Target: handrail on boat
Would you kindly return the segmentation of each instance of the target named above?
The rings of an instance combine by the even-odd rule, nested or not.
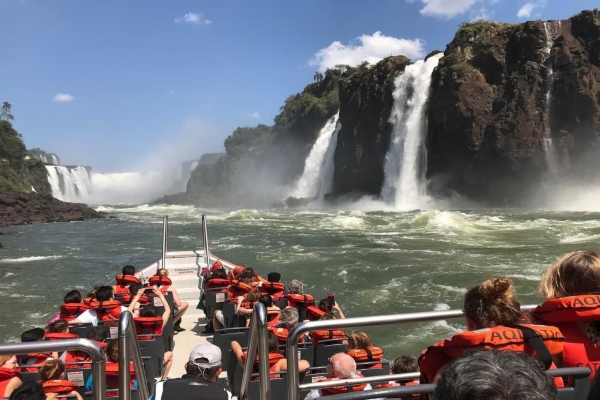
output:
[[[79,338],[77,339],[67,339],[51,341],[42,341],[19,343],[0,344],[0,355],[30,354],[38,352],[43,353],[59,351],[67,351],[71,350],[82,351],[90,355],[92,359],[92,372],[95,377],[93,380],[93,400],[106,400],[106,355],[100,346],[96,343],[88,339]]]
[[[381,316],[363,317],[329,320],[323,320],[303,322],[294,327],[289,333],[286,344],[286,352],[288,375],[287,373],[288,387],[288,400],[298,400],[300,390],[339,386],[340,381],[328,381],[330,382],[304,384],[300,385],[299,381],[298,358],[298,339],[304,334],[310,331],[367,326],[388,325],[411,322],[421,322],[461,318],[464,314],[462,310],[449,310],[445,311],[437,311],[387,315]],[[521,310],[530,310],[536,307],[536,305],[521,306]],[[348,379],[347,382],[352,383],[362,381],[367,378]],[[389,375],[386,375],[385,380],[389,380]]]
[[[210,269],[209,263],[210,261],[210,255],[208,245],[208,232],[206,216],[205,214],[202,214],[202,235],[204,259],[206,266]]]
[[[255,359],[257,350],[259,358],[259,375],[260,379],[259,383],[261,400],[271,400],[271,390],[269,364],[268,333],[267,326],[267,314],[265,306],[260,303],[255,304],[251,320],[251,326],[247,352],[246,365],[244,369],[241,385],[240,396],[238,397],[242,400],[248,400],[248,388],[253,369],[252,366]]]
[[[119,398],[125,400],[131,400],[130,375],[129,360],[132,359],[136,373],[136,377],[138,381],[138,388],[141,399],[149,399],[148,385],[145,373],[140,349],[134,324],[132,313],[128,310],[122,312],[119,319],[118,330],[118,340],[119,350],[118,354],[119,374]]]
[[[166,257],[168,249],[168,220],[169,218],[167,214],[163,219],[163,227],[162,248],[162,253],[161,264],[163,264],[159,267],[158,263],[157,266],[157,271],[161,268],[166,268]]]

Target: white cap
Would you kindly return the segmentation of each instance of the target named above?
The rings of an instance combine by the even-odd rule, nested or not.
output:
[[[191,352],[190,351],[189,363],[197,366],[203,368],[209,368],[221,365],[221,352],[220,348],[214,345],[209,343],[204,343],[206,344],[201,344],[193,348]],[[200,359],[206,359],[208,362],[199,362]]]

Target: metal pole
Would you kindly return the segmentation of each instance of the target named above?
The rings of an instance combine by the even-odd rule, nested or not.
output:
[[[208,244],[208,240],[207,223],[206,217],[203,213],[202,216],[202,228],[203,246],[204,260],[207,267],[210,268],[209,264],[210,260]]]
[[[149,399],[148,383],[146,377],[138,341],[133,322],[133,316],[131,312],[127,311],[123,311],[120,316],[118,328],[119,358],[119,399],[129,400],[131,399],[129,363],[132,358],[136,373],[136,377],[138,381],[138,388],[141,399]]]
[[[162,248],[162,260],[160,268],[166,268],[166,257],[168,249],[168,216],[164,216],[163,221],[163,227]],[[157,265],[157,272],[159,268]]]
[[[53,341],[39,341],[33,342],[4,344],[0,345],[0,355],[4,355],[27,354],[37,352],[72,351],[70,350],[82,351],[90,355],[92,359],[92,372],[95,378],[93,380],[93,400],[106,400],[106,357],[104,351],[94,342],[88,339],[68,339]]]
[[[320,389],[330,387],[355,385],[365,383],[374,383],[386,381],[395,381],[403,379],[405,380],[409,379],[412,380],[420,378],[420,372],[412,372],[410,373],[406,373],[387,375],[382,375],[362,377],[341,379],[333,381],[327,381],[303,384],[299,388],[301,391],[306,390]]]
[[[323,330],[364,326],[368,326],[387,325],[410,322],[421,322],[460,318],[465,314],[460,310],[450,310],[446,311],[439,311],[410,313],[368,317],[362,317],[331,320],[320,320],[300,323],[289,332],[286,344],[286,353],[288,373],[288,400],[298,400],[299,377],[298,370],[298,356],[297,351],[298,339],[306,332],[317,330]],[[536,307],[536,305],[521,306],[521,310],[530,310]]]
[[[248,388],[253,368],[254,363],[256,358],[256,353],[258,341],[257,323],[257,319],[252,318],[251,323],[250,334],[248,344],[246,363],[243,373],[240,392],[239,400],[246,400],[248,395]]]
[[[269,358],[268,338],[267,319],[267,314],[265,306],[261,303],[255,304],[252,318],[257,321],[256,324],[256,328],[258,331],[258,352],[259,354],[260,400],[271,400],[271,390]]]

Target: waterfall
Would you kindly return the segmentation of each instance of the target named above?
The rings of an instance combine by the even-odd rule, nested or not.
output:
[[[48,179],[52,189],[52,193],[54,197],[60,200],[71,202],[79,202],[89,196],[91,192],[92,184],[91,172],[88,167],[78,166],[61,166],[47,165]]]
[[[317,197],[321,200],[325,194],[331,191],[333,179],[334,164],[333,161],[338,134],[341,124],[338,123],[339,117],[339,111],[336,115],[329,119],[320,132],[305,162],[303,173],[296,183],[293,191],[292,196],[300,198],[310,198]]]
[[[425,200],[425,170],[422,166],[426,157],[423,140],[426,123],[424,115],[425,106],[428,99],[431,76],[434,70],[443,54],[437,54],[426,61],[422,60],[406,67],[404,71],[395,81],[394,104],[390,118],[393,128],[390,147],[386,156],[384,169],[385,179],[381,194],[384,201],[389,204],[393,204],[395,208],[403,210],[419,208]]]
[[[551,22],[543,22],[546,40],[544,48],[544,63],[548,62],[547,83],[547,89],[545,99],[545,123],[543,140],[546,164],[550,175],[553,176],[557,173],[557,158],[556,153],[552,139],[551,122],[551,110],[552,92],[554,77],[553,66],[551,58],[551,53],[553,45],[553,36],[557,32],[552,28],[555,28]]]

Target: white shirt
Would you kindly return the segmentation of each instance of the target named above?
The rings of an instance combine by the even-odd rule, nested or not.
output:
[[[312,389],[307,395],[304,399],[305,400],[311,400],[318,399],[322,397],[320,389]],[[368,383],[365,388],[362,390],[370,390],[373,388]],[[379,399],[373,399],[376,400],[386,400],[382,398],[377,398]]]
[[[76,319],[74,322],[81,323],[90,323],[94,326],[97,326],[98,322],[97,312],[94,310],[89,309],[84,312],[78,317]],[[121,306],[121,312],[126,311],[128,307]]]

